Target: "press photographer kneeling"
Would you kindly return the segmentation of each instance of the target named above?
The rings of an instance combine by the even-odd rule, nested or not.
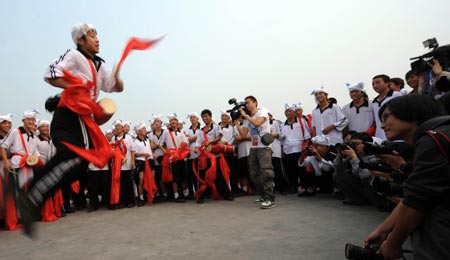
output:
[[[443,116],[443,108],[437,101],[430,97],[418,94],[413,94],[392,99],[380,109],[379,114],[383,128],[389,140],[403,140],[414,147],[414,153],[413,170],[406,180],[404,186],[404,198],[396,207],[383,223],[365,238],[364,243],[366,247],[372,244],[381,244],[379,252],[386,259],[399,259],[402,255],[402,246],[407,237],[411,235],[411,242],[414,255],[414,259],[450,259],[450,168],[449,157],[450,145],[449,141],[450,131],[450,116]],[[397,161],[392,157],[391,163]]]
[[[368,147],[373,141],[371,136],[363,131],[352,135],[350,141],[343,144],[335,145],[338,153],[334,165],[335,170],[333,177],[335,184],[340,191],[343,192],[346,198],[342,203],[348,205],[361,205],[367,203],[375,205],[379,208],[386,208],[389,203],[385,197],[382,191],[377,191],[372,185],[377,178],[377,182],[385,182],[388,186],[390,179],[389,174],[386,173],[375,176],[368,168],[369,165],[378,165],[380,162],[380,158],[372,154],[366,152]]]

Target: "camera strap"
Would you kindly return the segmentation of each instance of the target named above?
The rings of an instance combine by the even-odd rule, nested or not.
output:
[[[432,138],[448,161],[450,161],[450,153],[449,155],[450,147],[450,138],[441,131],[437,130],[429,130],[424,132],[426,134]]]

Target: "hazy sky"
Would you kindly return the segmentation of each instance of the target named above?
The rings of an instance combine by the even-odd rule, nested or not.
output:
[[[37,108],[44,112],[44,102],[47,97],[61,91],[43,82],[43,74],[47,66],[67,49],[74,48],[70,33],[73,25],[80,22],[92,23],[97,29],[100,45],[99,56],[105,59],[108,69],[117,63],[127,39],[132,36],[147,38],[166,37],[156,48],[148,51],[131,53],[122,68],[121,77],[125,85],[125,92],[118,94],[102,94],[117,102],[118,110],[114,117],[136,123],[143,120],[147,123],[153,113],[165,115],[176,111],[184,121],[187,113],[209,108],[219,120],[219,111],[231,107],[226,103],[231,96],[241,100],[248,95],[257,96],[260,105],[269,108],[277,118],[284,120],[283,103],[303,102],[306,114],[316,106],[310,92],[323,84],[342,106],[350,101],[345,83],[364,82],[371,98],[375,96],[370,82],[374,75],[383,73],[393,77],[403,77],[409,69],[409,58],[426,52],[421,43],[427,38],[436,37],[441,45],[450,43],[449,24],[450,0],[424,1],[413,0],[345,1],[222,0],[106,1],[79,0],[75,1],[52,1],[0,0],[0,32],[2,36],[0,52],[0,84],[1,90],[0,113],[15,113],[14,126],[18,126],[24,110]],[[39,118],[51,119],[51,114],[43,113]],[[101,128],[109,128],[110,122]]]

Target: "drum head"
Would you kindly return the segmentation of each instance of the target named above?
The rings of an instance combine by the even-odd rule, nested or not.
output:
[[[32,167],[37,165],[39,161],[39,157],[35,155],[29,155],[28,157],[27,155],[26,164],[31,167]]]
[[[98,103],[100,107],[104,110],[105,114],[109,115],[113,115],[116,111],[116,106],[115,102],[111,99],[107,98],[102,98]]]

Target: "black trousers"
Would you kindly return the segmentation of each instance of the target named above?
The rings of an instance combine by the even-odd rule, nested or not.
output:
[[[281,192],[285,191],[289,188],[288,184],[284,175],[282,162],[281,158],[273,157],[272,158],[272,163],[274,170],[275,175],[274,180],[275,185],[274,190]]]
[[[298,160],[300,157],[300,153],[293,153],[289,154],[286,154],[284,158],[284,162],[286,167],[286,171],[289,183],[289,189],[297,191],[299,184],[299,180],[300,168],[298,165]]]
[[[226,154],[224,156],[230,170],[230,174],[229,178],[231,189],[232,192],[236,192],[239,190],[238,183],[237,165],[237,160],[234,154]]]
[[[135,203],[134,194],[133,181],[132,170],[122,170],[120,176],[120,204],[133,204]]]
[[[220,167],[218,158],[216,158],[217,162],[216,178],[215,179],[214,183],[219,194],[219,195],[225,199],[229,199],[233,197],[228,185],[228,183],[226,183],[224,178]],[[208,158],[207,162],[207,166],[205,170],[200,170],[199,173],[199,177],[204,180],[205,180],[205,176],[206,170],[208,170],[211,166],[211,162]],[[205,193],[204,192],[200,198],[204,199]]]
[[[100,206],[100,202],[98,196],[100,195],[102,199],[101,204],[109,204],[110,196],[111,184],[108,177],[111,173],[109,170],[100,170],[98,171],[88,171],[88,192],[90,204],[91,208],[92,207],[98,208]]]

